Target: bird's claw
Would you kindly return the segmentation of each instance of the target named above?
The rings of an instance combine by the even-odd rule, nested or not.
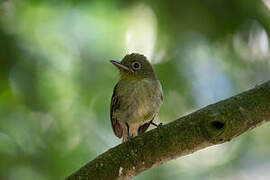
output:
[[[163,126],[163,123],[159,123],[157,127],[159,128]]]
[[[151,122],[151,124],[158,128],[160,128],[163,124],[164,123],[159,123],[158,125],[153,122]]]
[[[128,141],[130,142],[132,138],[132,137],[128,135],[127,138]]]

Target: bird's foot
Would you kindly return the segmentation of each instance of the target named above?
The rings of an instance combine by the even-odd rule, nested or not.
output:
[[[129,134],[127,137],[128,142],[131,142],[132,138]]]
[[[164,123],[160,123],[157,125],[156,123],[152,122],[151,123],[151,124],[158,128],[159,128],[164,125],[162,124]]]

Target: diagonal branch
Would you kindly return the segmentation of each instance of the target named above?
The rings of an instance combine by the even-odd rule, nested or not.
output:
[[[214,104],[210,105],[188,115],[180,118],[168,124],[150,131],[134,138],[131,142],[126,142],[115,147],[102,154],[87,164],[72,175],[67,178],[67,180],[87,180],[98,179],[102,180],[113,179],[127,179],[155,166],[162,164],[168,161],[184,155],[190,154],[196,151],[212,145],[219,144],[229,141],[233,138],[270,120],[270,80],[268,82],[240,94]]]

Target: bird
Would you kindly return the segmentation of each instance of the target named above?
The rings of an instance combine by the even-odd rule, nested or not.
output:
[[[109,61],[117,67],[120,73],[120,77],[118,83],[115,85],[111,99],[110,110],[110,116],[112,128],[114,133],[118,138],[122,138],[122,142],[126,142],[135,136],[144,133],[148,128],[151,124],[159,127],[163,124],[161,123],[158,125],[153,122],[162,104],[163,100],[163,93],[161,84],[156,75],[152,66],[145,56],[141,54],[136,53],[128,54],[120,61],[114,60]]]

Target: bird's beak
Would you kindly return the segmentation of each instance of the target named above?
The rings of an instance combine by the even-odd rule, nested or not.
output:
[[[110,62],[114,65],[120,70],[125,70],[129,71],[129,68],[124,65],[119,61],[115,60],[110,60]]]

